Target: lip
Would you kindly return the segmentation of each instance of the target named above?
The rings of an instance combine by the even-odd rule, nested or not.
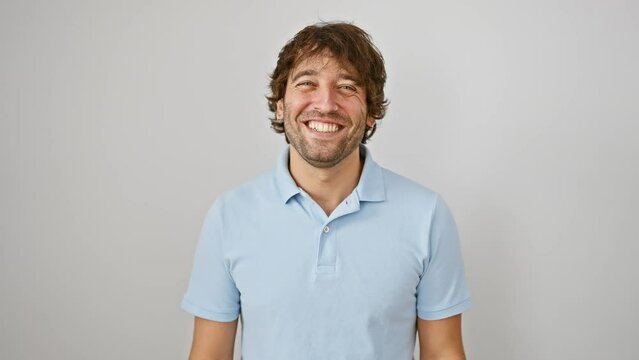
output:
[[[336,122],[319,120],[317,119],[311,119],[306,121],[303,121],[303,125],[304,131],[308,133],[312,137],[320,139],[330,139],[341,135],[341,134],[346,128],[346,127]],[[308,125],[308,121],[315,121],[338,125],[340,128],[335,132],[320,132],[310,128]]]
[[[310,119],[306,119],[302,120],[302,124],[303,122],[306,126],[310,121],[323,122],[321,123],[332,124],[337,125],[341,127],[345,127],[346,126],[345,124],[331,119],[317,118],[312,118]]]

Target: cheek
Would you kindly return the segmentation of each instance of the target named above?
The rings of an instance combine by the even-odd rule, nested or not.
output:
[[[366,116],[367,105],[365,100],[363,99],[358,98],[356,99],[349,99],[352,101],[349,101],[348,106],[349,112],[352,114],[357,114],[357,116]]]
[[[303,99],[297,98],[293,98],[295,99],[291,99],[287,100],[285,108],[286,112],[290,115],[296,116],[296,115],[300,113],[304,110],[307,103]]]

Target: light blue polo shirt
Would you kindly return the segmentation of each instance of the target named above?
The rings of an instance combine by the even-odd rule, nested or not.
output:
[[[359,148],[366,159],[358,186],[329,216],[295,184],[288,170],[288,147],[281,154],[277,168],[219,197],[206,216],[196,252],[189,286],[182,302],[183,309],[197,317],[224,322],[232,321],[241,315],[242,327],[242,355],[244,360],[337,360],[370,359],[405,360],[413,358],[417,316],[426,320],[440,319],[461,313],[472,305],[465,276],[456,227],[452,216],[442,199],[433,191],[381,167],[374,161],[368,149],[363,145]]]

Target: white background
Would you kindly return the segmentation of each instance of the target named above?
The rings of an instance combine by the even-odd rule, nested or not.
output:
[[[197,237],[206,210],[218,194],[272,167],[284,140],[270,130],[264,94],[279,50],[300,28],[320,20],[349,20],[369,31],[387,61],[389,109],[369,147],[378,162],[441,193],[456,215],[475,307],[464,315],[464,340],[469,359],[638,359],[639,279],[638,255],[639,141],[639,4],[629,1],[518,0],[514,1],[428,1],[412,4],[362,1],[282,2],[130,1],[1,1],[0,6],[0,359],[176,359],[188,357],[193,319],[178,307],[189,277]]]

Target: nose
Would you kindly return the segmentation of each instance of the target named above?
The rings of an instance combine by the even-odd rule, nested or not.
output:
[[[317,110],[323,113],[328,113],[336,111],[338,108],[337,95],[336,90],[329,87],[321,87],[316,92],[316,97],[314,107]]]

